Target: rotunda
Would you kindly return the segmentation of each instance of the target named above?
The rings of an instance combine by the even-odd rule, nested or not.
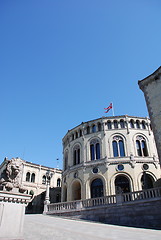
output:
[[[104,117],[90,121],[84,122],[67,132],[63,139],[63,168],[64,168],[62,180],[62,201],[70,201],[82,199],[86,199],[134,191],[138,191],[144,189],[152,188],[154,183],[160,176],[160,166],[153,134],[151,128],[149,119],[145,118],[123,115],[124,116]]]

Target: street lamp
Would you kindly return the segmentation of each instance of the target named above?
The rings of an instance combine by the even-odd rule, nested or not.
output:
[[[49,171],[51,170],[47,170],[46,175],[46,192],[44,204],[44,212],[42,213],[46,213],[48,210],[47,205],[50,204],[49,192],[50,188],[50,181],[53,175],[54,174]]]

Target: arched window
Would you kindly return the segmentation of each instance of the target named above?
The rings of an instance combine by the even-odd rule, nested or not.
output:
[[[126,176],[122,175],[118,175],[115,180],[115,188],[116,194],[125,193],[130,192],[130,184],[129,180]]]
[[[80,128],[79,133],[80,138],[82,135],[82,130]]]
[[[74,134],[72,134],[72,140],[74,140]]]
[[[147,189],[155,187],[153,186],[154,182],[154,180],[150,175],[145,172],[144,171],[141,179],[142,189]]]
[[[134,120],[132,118],[130,121],[130,126],[131,128],[135,128],[134,124]]]
[[[95,133],[96,131],[96,125],[93,125],[92,128],[92,133]]]
[[[120,126],[121,128],[125,128],[125,123],[123,119],[121,119],[120,122]]]
[[[97,125],[98,131],[101,131],[101,123],[98,123]]]
[[[59,177],[57,180],[57,187],[60,187],[61,183],[61,181]]]
[[[77,145],[74,147],[73,154],[73,164],[75,165],[80,164],[80,147],[81,146]]]
[[[100,159],[100,144],[98,139],[93,139],[90,143],[90,152],[91,160],[96,160]]]
[[[103,193],[103,183],[101,179],[97,178],[98,179],[93,180],[91,184],[91,198],[103,197],[101,196],[105,195]]]
[[[148,156],[148,152],[146,143],[145,139],[141,136],[137,136],[136,140],[136,144],[137,154],[139,156]]]
[[[68,167],[68,152],[66,150],[65,154],[64,163],[64,169],[65,171]]]
[[[26,177],[26,181],[29,182],[30,182],[30,174],[31,173],[27,172]]]
[[[35,173],[32,173],[31,178],[31,182],[33,182],[34,184],[35,180]]]
[[[75,138],[78,138],[78,132],[75,133]]]
[[[117,129],[118,127],[118,121],[116,120],[114,120],[114,128]]]
[[[116,137],[113,137],[113,143],[112,141],[113,149],[113,153],[114,157],[123,157],[125,156],[124,143],[122,137],[118,136],[114,136]]]
[[[111,121],[107,121],[107,123],[108,129],[112,129],[112,126]]]
[[[46,184],[46,177],[45,174],[42,178],[42,184]]]
[[[145,121],[142,121],[142,129],[146,129],[146,125]]]
[[[140,121],[138,120],[136,120],[136,128],[140,129]]]
[[[87,126],[87,134],[90,134],[90,128],[91,127]]]

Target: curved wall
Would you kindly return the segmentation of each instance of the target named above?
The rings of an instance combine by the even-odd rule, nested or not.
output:
[[[93,197],[98,197],[123,192],[135,191],[152,187],[154,182],[160,177],[160,167],[156,148],[153,133],[150,127],[150,121],[148,118],[144,118],[125,116],[119,116],[117,117],[105,117],[83,123],[69,131],[68,132],[63,139],[64,169],[62,180],[62,201],[69,201],[81,199],[87,199]]]

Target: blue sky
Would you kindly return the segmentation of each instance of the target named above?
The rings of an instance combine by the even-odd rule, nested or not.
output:
[[[19,157],[32,162],[53,167],[57,166],[56,158],[60,158],[58,167],[62,167],[62,139],[68,130],[83,122],[105,116],[111,116],[112,110],[108,114],[104,114],[104,107],[108,106],[111,101],[114,105],[115,115],[129,115],[146,117],[148,114],[143,94],[139,88],[137,82],[152,73],[160,66],[161,50],[161,0],[137,0],[133,1],[125,0],[42,0],[23,1],[19,0],[0,0],[0,7],[0,104],[1,117],[0,122],[0,163],[6,157]]]

